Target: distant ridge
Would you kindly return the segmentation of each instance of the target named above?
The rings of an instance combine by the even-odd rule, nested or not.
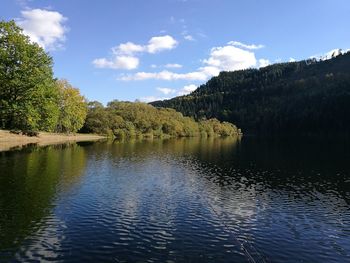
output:
[[[265,134],[315,134],[326,133],[330,134],[339,133],[349,134],[350,130],[350,52],[338,49],[333,50],[322,57],[314,58],[297,62],[280,63],[257,69],[250,69],[231,72],[221,72],[218,76],[211,79],[189,95],[177,97],[169,100],[152,102],[151,104],[158,107],[166,107],[173,108],[188,116],[192,116],[197,119],[217,117],[220,121],[229,121],[235,123],[246,132]]]
[[[322,61],[331,59],[337,57],[337,56],[345,54],[350,51],[350,49],[345,50],[341,49],[335,49],[331,50],[323,55],[318,55],[310,57],[313,58],[317,60],[318,61]]]

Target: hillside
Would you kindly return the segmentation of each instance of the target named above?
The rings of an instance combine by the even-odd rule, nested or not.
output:
[[[242,128],[246,133],[273,134],[297,134],[342,133],[346,134],[350,132],[350,52],[325,60],[307,60],[295,62],[276,64],[258,69],[250,69],[232,72],[221,72],[218,76],[213,78],[189,95],[174,98],[169,100],[152,102],[151,104],[157,107],[166,107],[173,108],[187,116],[192,116],[197,119],[208,118],[216,118],[222,121],[229,121]]]

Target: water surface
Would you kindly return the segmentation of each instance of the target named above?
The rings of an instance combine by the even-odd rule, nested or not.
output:
[[[0,153],[0,262],[241,262],[257,261],[286,262],[350,262],[350,176],[349,143],[337,140],[296,139],[270,140],[245,137],[241,139],[189,139],[119,142],[100,142],[50,146],[42,148],[30,147],[24,150]]]

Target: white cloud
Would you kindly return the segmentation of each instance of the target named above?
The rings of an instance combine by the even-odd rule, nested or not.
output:
[[[161,92],[165,95],[173,95],[172,97],[175,95],[181,96],[189,94],[197,89],[197,86],[193,84],[192,84],[184,86],[182,89],[181,89],[177,91],[175,89],[167,88],[162,88],[158,87],[157,90]],[[159,100],[167,100],[171,98],[169,97],[165,97],[151,96],[147,96],[139,99],[140,101],[145,102],[151,102]]]
[[[164,88],[158,87],[157,90],[166,95],[175,93],[177,91],[174,89],[168,88]]]
[[[231,45],[229,45],[222,47],[215,47],[211,49],[210,57],[203,62],[209,66],[218,68],[219,70],[232,71],[241,69],[245,69],[256,65],[256,59],[254,53],[246,50],[241,49]]]
[[[291,57],[290,56],[289,62],[295,62],[297,60],[295,59]]]
[[[182,68],[182,65],[175,63],[170,63],[168,64],[167,64],[163,67],[168,68]]]
[[[140,101],[148,103],[151,102],[161,100],[166,100],[170,98],[164,97],[148,96],[144,97],[143,97],[139,99]]]
[[[123,75],[118,79],[121,80],[127,81],[136,80],[146,80],[150,79],[163,80],[169,80],[167,81],[174,80],[201,80],[203,81],[207,79],[207,75],[206,75],[202,72],[197,71],[199,72],[180,73],[176,73],[165,70],[164,70],[160,72],[138,72],[134,74],[129,74]]]
[[[269,60],[265,59],[259,59],[259,66],[260,68],[265,67],[271,64]]]
[[[342,50],[344,49],[334,49],[324,54],[319,55],[321,54],[315,55],[310,57],[310,59],[322,60],[326,60],[331,59],[338,56],[342,54],[344,54],[350,51],[350,49]]]
[[[152,53],[157,53],[164,50],[168,50],[172,49],[176,47],[178,43],[174,38],[168,35],[166,35],[164,36],[152,37],[149,41],[147,46],[146,47],[147,52]]]
[[[112,49],[112,52],[117,55],[132,55],[136,53],[146,52],[152,54],[157,53],[164,50],[170,50],[176,47],[178,43],[174,38],[168,35],[164,35],[166,36],[159,36],[153,37],[149,40],[147,45],[142,45],[136,44],[132,42],[128,42],[120,44]]]
[[[193,84],[189,84],[191,85],[187,85],[183,87],[179,92],[178,90],[178,95],[181,96],[189,94],[197,89],[197,86]]]
[[[229,42],[228,43],[228,44],[233,46],[240,47],[246,49],[252,50],[264,48],[264,45],[258,44],[260,45],[257,45],[253,44],[249,45],[236,41],[231,41]]]
[[[117,46],[112,48],[112,52],[114,57],[115,58],[111,60],[106,58],[99,58],[94,60],[93,63],[96,67],[101,68],[124,69],[130,70],[138,67],[139,63],[139,59],[134,55],[137,53],[147,52],[152,54],[157,53],[164,50],[168,50],[172,49],[176,47],[178,43],[174,38],[168,35],[162,36],[152,37],[149,41],[147,45],[140,45],[130,42],[122,43]],[[156,67],[156,65],[151,65],[152,69]]]
[[[102,68],[121,69],[131,70],[137,68],[139,64],[139,60],[137,57],[127,56],[116,56],[114,60],[109,60],[105,58],[101,58],[93,60],[93,64],[98,68]]]
[[[32,41],[38,43],[42,47],[47,50],[53,50],[62,47],[62,44],[65,40],[65,33],[67,32],[67,28],[63,24],[68,19],[58,12],[54,11],[50,11],[41,9],[33,9],[21,11],[22,18],[17,19],[16,23],[23,29],[23,33],[29,36]]]
[[[127,42],[121,44],[116,47],[112,48],[112,52],[115,54],[120,55],[120,54],[127,55],[131,55],[138,52],[143,52],[145,48],[143,47],[145,46],[138,45],[131,42]]]
[[[169,64],[161,65],[151,64],[150,67],[153,68],[163,68],[161,67],[168,68],[173,68],[173,69],[177,68],[181,68],[184,67],[180,64],[176,63],[167,63]]]
[[[126,81],[133,80],[145,80],[149,79],[164,80],[175,80],[204,81],[213,76],[217,76],[222,71],[232,71],[256,67],[259,66],[265,65],[270,62],[265,59],[260,59],[258,64],[258,62],[253,51],[237,47],[231,44],[234,43],[230,41],[228,45],[221,47],[215,47],[211,49],[209,57],[206,59],[202,60],[202,66],[195,71],[186,73],[177,73],[166,70],[158,72],[138,72],[134,74],[123,75],[119,78]],[[250,47],[251,45],[246,45]]]
[[[184,39],[190,41],[195,41],[195,38],[191,35],[184,35]]]
[[[221,70],[220,68],[213,66],[207,66],[199,68],[199,72],[200,72],[204,75],[209,77],[214,76],[220,75],[219,74]]]

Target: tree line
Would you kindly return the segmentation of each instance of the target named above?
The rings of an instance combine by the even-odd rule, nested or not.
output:
[[[137,102],[133,103],[129,102],[110,101],[106,107],[97,101],[89,102],[81,95],[79,89],[75,88],[66,80],[57,80],[53,74],[53,59],[37,44],[30,41],[28,36],[24,35],[21,28],[13,21],[8,22],[0,21],[0,128],[13,130],[62,132],[66,133],[75,132],[89,132],[123,138],[128,137],[181,137],[204,136],[230,136],[242,134],[240,130],[233,124],[226,122],[222,123],[216,119],[204,119],[197,122],[192,118],[186,117],[172,109],[158,109],[148,104]]]
[[[243,129],[246,133],[279,135],[280,134],[349,134],[350,130],[350,52],[322,61],[311,59],[297,62],[281,63],[258,69],[250,69],[231,72],[221,72],[218,76],[211,79],[191,94],[163,101],[157,101],[150,104],[159,107],[169,107],[181,112],[186,116],[191,116],[198,120],[204,118],[216,118],[222,121],[228,121],[234,123]]]
[[[108,103],[106,107],[96,101],[88,103],[88,113],[82,132],[102,134],[107,134],[110,136],[119,138],[142,137],[191,137],[202,136],[206,137],[219,136],[236,136],[241,134],[241,131],[233,124],[226,122],[220,122],[216,119],[202,120],[197,122],[192,118],[188,117],[184,117],[181,113],[177,112],[173,109],[163,108],[156,108],[145,103],[137,102],[123,102],[115,100]]]

